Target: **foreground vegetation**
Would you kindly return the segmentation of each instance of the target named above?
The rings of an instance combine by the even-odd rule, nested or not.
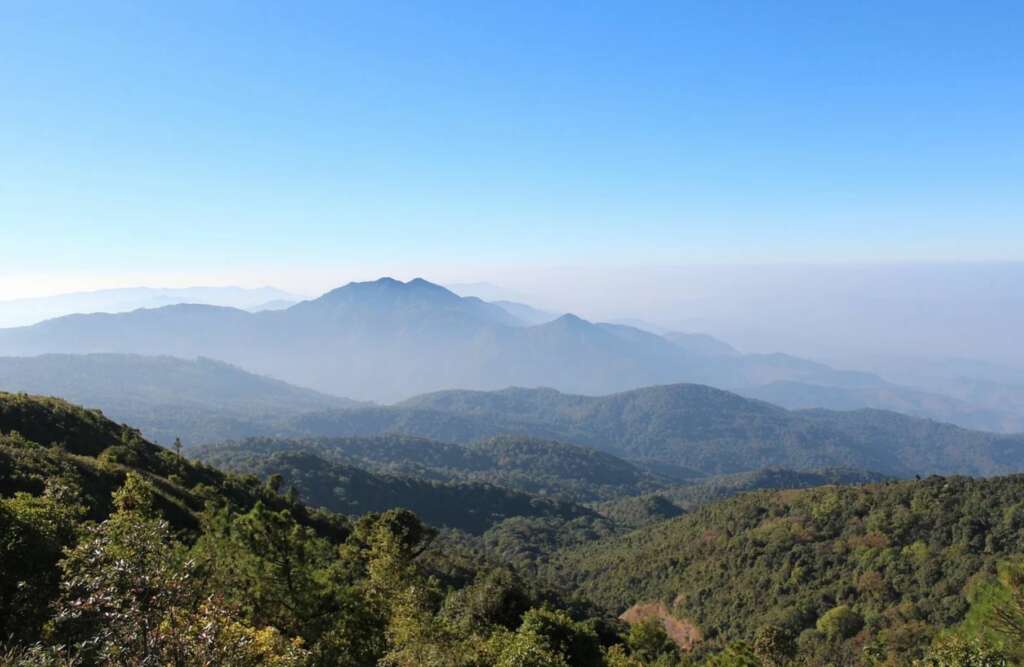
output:
[[[704,505],[749,482],[705,484],[685,509],[664,496],[641,495],[615,512],[555,500],[587,511],[535,514],[509,503],[511,516],[477,534],[432,529],[408,509],[353,510],[354,517],[307,507],[284,473],[267,468],[263,477],[225,473],[144,441],[137,431],[56,399],[0,393],[0,665],[496,665],[509,667],[861,665],[1019,665],[1024,652],[1024,476],[982,480],[948,478],[749,493]],[[608,479],[645,485],[651,478],[600,458],[588,474],[629,474]],[[513,470],[521,442],[498,443],[508,448]],[[572,476],[552,466],[546,484]],[[431,502],[430,483],[409,499]],[[464,487],[435,479],[442,495]],[[564,455],[590,456],[554,448],[552,461]],[[586,486],[567,482],[562,486],[569,495]],[[470,497],[441,496],[451,503]]]

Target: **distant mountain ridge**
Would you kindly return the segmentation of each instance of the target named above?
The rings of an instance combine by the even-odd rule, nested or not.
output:
[[[926,397],[921,390],[893,384],[872,373],[841,370],[786,354],[744,354],[706,334],[672,332],[661,335],[623,324],[593,323],[572,314],[556,316],[519,304],[485,302],[475,297],[460,297],[448,289],[419,278],[406,282],[384,278],[372,282],[352,283],[284,309],[255,311],[199,304],[181,304],[122,313],[68,315],[27,327],[0,330],[0,355],[111,353],[213,358],[324,393],[385,402],[454,387],[492,391],[510,386],[547,386],[578,394],[602,395],[656,384],[699,383],[770,399],[790,407],[873,407],[899,410],[973,427],[1007,432],[1024,423],[1024,391],[1010,387],[949,385],[963,398]],[[824,387],[819,393],[807,387]]]
[[[46,320],[67,315],[87,313],[111,313],[126,312],[142,308],[154,308],[183,303],[193,303],[224,306],[256,311],[284,308],[299,301],[300,297],[272,287],[252,288],[230,287],[198,287],[174,288],[132,287],[68,293],[51,296],[26,298],[0,301],[0,327],[26,326]]]
[[[687,376],[686,351],[656,336],[625,327],[604,327],[567,315],[541,325],[525,326],[501,307],[470,297],[462,297],[420,278],[404,283],[387,278],[369,283],[352,283],[284,310],[252,313],[237,309],[200,305],[179,305],[127,313],[65,316],[29,327],[0,330],[0,355],[108,352],[173,355],[186,358],[206,356],[329,393],[384,401],[453,386],[496,388],[512,385],[537,385],[561,378],[562,389],[598,393],[656,382],[668,382]]]
[[[251,374],[223,362],[95,353],[91,355],[48,355],[30,358],[0,358],[0,389],[61,395],[104,410],[110,417],[138,425],[146,436],[168,444],[180,436],[187,446],[259,436],[303,438],[399,434],[464,445],[497,437],[526,437],[592,447],[639,464],[643,469],[679,481],[710,474],[734,473],[769,467],[803,470],[837,467],[871,470],[894,476],[937,473],[996,474],[1024,470],[1024,437],[979,432],[880,410],[833,411],[816,409],[792,411],[706,386],[687,384],[661,385],[596,397],[563,393],[553,389],[513,388],[495,391],[448,390],[421,395],[391,406],[361,404]],[[570,316],[559,325],[572,329],[580,323]]]
[[[500,435],[528,436],[593,447],[633,462],[649,462],[648,470],[687,468],[705,474],[735,473],[770,467],[806,470],[829,468],[854,468],[899,477],[936,473],[988,475],[1024,470],[1024,435],[1003,435],[966,430],[958,427],[880,410],[841,412],[822,410],[789,411],[773,405],[702,385],[679,384],[648,387],[600,397],[565,394],[552,389],[513,388],[499,391],[443,391],[416,397],[397,405],[299,415],[281,425],[280,431],[309,436],[364,436],[395,433],[457,443],[468,443]]]
[[[931,418],[969,428],[1012,433],[1024,432],[1024,415],[1001,406],[983,407],[951,396],[903,387],[889,386],[839,387],[797,382],[780,381],[767,384],[736,388],[736,392],[748,397],[766,401],[790,409],[826,408],[832,410],[885,409],[913,416]],[[1019,394],[1024,397],[1024,390]]]

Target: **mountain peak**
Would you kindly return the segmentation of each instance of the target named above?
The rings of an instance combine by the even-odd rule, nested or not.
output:
[[[431,294],[448,300],[459,299],[457,295],[443,287],[418,277],[406,282],[386,276],[373,281],[357,282],[351,282],[343,286],[333,289],[319,297],[316,301],[328,301],[347,300],[357,295],[361,296],[374,295],[397,297],[414,294],[418,295]]]
[[[557,327],[574,329],[592,326],[593,324],[571,313],[566,313],[551,321],[546,325]]]
[[[334,320],[340,317],[351,318],[352,324],[358,324],[363,317],[384,318],[394,321],[414,319],[421,323],[429,320],[450,322],[457,318],[467,322],[508,325],[520,324],[515,318],[499,307],[473,298],[463,298],[442,286],[418,277],[405,282],[389,277],[383,277],[373,281],[352,282],[332,290],[313,300],[304,302],[290,309],[292,313],[325,314]]]

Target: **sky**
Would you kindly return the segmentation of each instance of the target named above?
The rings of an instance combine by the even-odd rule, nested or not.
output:
[[[617,2],[24,2],[0,2],[0,299],[124,285],[267,284],[310,295],[352,279],[424,276],[440,282],[519,281],[576,267],[592,272],[674,267],[876,263],[1000,262],[1024,259],[1024,4],[944,2]]]

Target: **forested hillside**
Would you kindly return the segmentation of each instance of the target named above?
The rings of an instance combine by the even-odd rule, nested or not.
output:
[[[673,616],[697,627],[704,639],[702,650],[712,650],[738,638],[754,640],[759,628],[772,624],[796,640],[801,654],[822,665],[844,653],[849,664],[902,664],[923,654],[942,628],[958,624],[970,616],[972,600],[984,608],[1001,561],[1015,558],[1024,551],[1024,475],[984,480],[936,476],[923,481],[751,493],[699,508],[691,514],[619,537],[567,549],[552,559],[546,574],[552,582],[560,581],[615,614],[641,603],[664,604]]]
[[[329,461],[352,464],[377,473],[444,482],[485,483],[533,494],[559,497],[577,502],[587,502],[639,494],[664,488],[671,483],[670,479],[648,473],[621,459],[597,450],[556,442],[523,437],[502,436],[461,446],[406,436],[386,435],[367,437],[325,438],[296,440],[259,438],[201,448],[194,453],[198,458],[226,469],[251,469],[273,454],[303,450]]]
[[[651,494],[626,496],[593,505],[602,515],[610,518],[620,525],[638,527],[676,516],[704,505],[747,492],[768,489],[795,489],[837,484],[851,485],[882,481],[886,479],[883,475],[851,469],[826,469],[818,471],[796,471],[777,468],[768,468],[757,471],[693,479],[686,483],[666,486]]]
[[[430,548],[434,533],[406,509],[367,514],[354,522],[340,515],[308,510],[291,491],[284,496],[252,477],[234,477],[188,461],[141,439],[137,432],[60,400],[0,393],[0,637],[0,664],[7,665],[300,665],[621,665],[635,651],[625,627],[611,619],[586,616],[578,604],[571,609],[507,569]],[[673,659],[676,649],[666,644],[660,652]]]
[[[660,385],[601,397],[563,394],[554,390],[514,388],[491,392],[447,391],[420,396],[395,406],[302,415],[287,422],[286,429],[316,435],[359,435],[398,433],[460,443],[505,434],[525,435],[589,446],[631,461],[657,462],[659,466],[691,468],[706,474],[734,473],[772,467],[806,470],[840,467],[870,470],[894,476],[941,474],[1000,474],[1024,470],[1024,436],[991,434],[877,410],[838,412],[823,410],[792,411],[701,385]]]
[[[877,476],[855,471],[773,471],[673,486],[609,455],[559,443],[503,438],[466,447],[398,437],[297,442],[265,440],[226,446],[219,455],[253,474],[232,475],[147,442],[133,429],[58,399],[0,393],[0,654],[1,665],[349,665],[551,667],[850,665],[996,665],[1021,658],[1016,622],[1024,618],[1024,570],[1016,564],[1024,552],[1024,476],[977,480],[959,477],[865,484]],[[618,497],[590,509],[556,496],[580,494],[592,480],[595,497]],[[849,481],[803,490],[742,492],[758,486],[788,486]],[[533,478],[553,496],[546,498],[511,489]],[[461,527],[438,534],[428,523]],[[352,517],[306,505],[338,508]],[[663,495],[642,494],[651,484]]]
[[[267,479],[277,477],[286,485],[295,487],[308,505],[350,515],[359,515],[400,507],[414,508],[421,519],[433,526],[454,528],[478,534],[511,516],[544,517],[565,520],[594,515],[593,511],[565,500],[543,498],[484,483],[448,483],[408,477],[375,474],[350,465],[326,460],[313,451],[300,449],[293,451],[283,451],[267,456],[253,456],[235,460],[229,469]]]

